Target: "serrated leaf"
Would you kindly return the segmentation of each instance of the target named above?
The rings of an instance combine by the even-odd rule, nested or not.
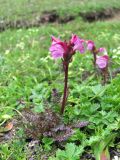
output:
[[[103,94],[104,87],[100,84],[92,87],[91,88],[92,90],[95,95],[97,95],[101,93]]]

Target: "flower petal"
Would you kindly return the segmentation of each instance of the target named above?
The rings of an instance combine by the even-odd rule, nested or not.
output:
[[[51,53],[51,56],[55,59],[62,58],[63,56],[64,55],[60,52],[55,51]]]
[[[95,46],[94,42],[92,40],[88,40],[87,43],[87,50],[88,50],[92,51],[94,46]]]
[[[51,55],[54,59],[61,58],[62,58],[64,53],[64,49],[60,44],[56,43],[54,45],[53,43],[49,49],[50,53],[51,51]]]
[[[102,69],[106,67],[108,63],[108,56],[106,55],[102,56],[97,56],[96,63],[100,69]]]
[[[85,52],[84,41],[85,40],[81,39],[76,35],[72,35],[72,37],[70,41],[72,45],[73,44],[74,45],[73,50],[76,51],[80,51],[80,53],[84,53]]]
[[[103,55],[108,55],[106,48],[99,48],[98,50],[99,52],[105,54]]]
[[[52,43],[56,43],[61,42],[61,40],[53,36],[50,38],[52,39]]]

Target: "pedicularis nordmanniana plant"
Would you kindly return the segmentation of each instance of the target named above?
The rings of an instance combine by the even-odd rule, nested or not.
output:
[[[101,71],[103,76],[104,82],[105,85],[107,77],[108,71],[108,62],[109,58],[107,52],[105,48],[101,48],[97,49],[94,42],[90,40],[87,41],[88,46],[87,49],[90,50],[93,55],[93,63],[95,70],[96,68],[96,64]],[[101,56],[97,55],[100,53],[104,55],[99,55]]]
[[[49,49],[51,53],[52,58],[56,60],[56,59],[61,58],[62,60],[64,72],[64,77],[65,75],[64,82],[64,90],[62,103],[61,110],[61,114],[65,113],[64,112],[65,107],[67,99],[68,93],[68,75],[69,63],[73,62],[72,61],[72,58],[78,50],[81,54],[84,54],[88,49],[93,55],[93,63],[95,68],[97,66],[103,73],[104,77],[104,81],[105,81],[107,72],[108,62],[108,56],[105,48],[101,48],[97,49],[94,42],[90,40],[87,40],[81,39],[76,35],[73,34],[68,42],[65,40],[66,41],[62,41],[58,38],[56,38],[52,36],[52,43],[50,49]],[[103,53],[103,55],[99,56],[98,57],[98,53]]]

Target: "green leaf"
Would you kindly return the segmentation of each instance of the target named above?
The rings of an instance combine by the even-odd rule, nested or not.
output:
[[[64,151],[59,149],[57,150],[56,154],[56,158],[58,158],[60,160],[79,160],[80,159],[80,155],[81,155],[83,151],[83,147],[81,146],[77,146],[73,143],[67,143],[65,147],[65,150]]]
[[[50,151],[51,150],[51,146],[53,142],[53,140],[54,139],[45,137],[42,139],[43,145],[44,143],[44,148],[46,151]]]
[[[91,88],[92,90],[95,95],[99,95],[102,96],[105,91],[106,87],[105,89],[105,86],[100,85],[102,84],[97,84],[99,85],[93,86]]]
[[[44,108],[43,103],[42,104],[36,105],[33,110],[35,111],[33,112],[39,113],[44,112]]]

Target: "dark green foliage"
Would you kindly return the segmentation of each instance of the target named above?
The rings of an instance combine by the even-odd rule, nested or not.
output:
[[[4,19],[13,20],[21,18],[30,20],[37,17],[45,10],[50,10],[54,8],[58,10],[60,16],[66,16],[67,14],[78,15],[78,18],[66,24],[45,24],[37,28],[9,30],[0,33],[0,130],[8,120],[8,122],[15,118],[22,117],[13,128],[16,134],[15,137],[9,137],[9,141],[4,141],[3,133],[0,132],[0,160],[25,160],[34,157],[35,160],[45,160],[49,158],[51,160],[66,160],[89,159],[86,155],[90,155],[91,159],[96,155],[100,155],[103,150],[109,151],[111,153],[110,147],[116,151],[114,155],[120,152],[120,96],[120,74],[115,73],[120,67],[120,24],[119,19],[112,19],[108,21],[100,21],[93,23],[85,23],[79,16],[79,12],[84,12],[109,8],[118,7],[120,6],[119,0],[110,0],[92,1],[64,0],[58,1],[54,0],[50,1],[46,0],[43,1],[37,0],[29,2],[25,0],[15,1],[17,0],[0,0],[0,14],[2,18],[0,24]],[[102,86],[100,76],[95,74],[92,65],[92,56],[89,52],[87,55],[82,55],[76,54],[70,66],[69,75],[69,95],[64,115],[62,118],[58,116],[62,96],[63,86],[63,72],[61,64],[61,61],[55,62],[51,59],[48,49],[50,45],[50,36],[54,35],[63,39],[68,39],[73,32],[77,34],[82,38],[95,40],[97,47],[106,47],[107,50],[110,57],[109,71],[110,75],[108,83],[106,86]],[[31,143],[36,148],[30,149]],[[84,121],[85,127],[82,127]],[[33,139],[39,139],[37,141]]]

